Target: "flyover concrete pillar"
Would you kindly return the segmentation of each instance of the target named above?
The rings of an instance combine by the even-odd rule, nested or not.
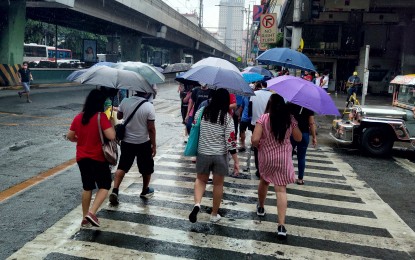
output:
[[[141,57],[141,45],[142,39],[140,35],[134,34],[125,34],[121,36],[121,61],[140,61]]]
[[[26,22],[26,0],[15,0],[13,1],[0,1],[0,64],[20,64],[23,60],[23,49],[24,37]]]
[[[179,63],[184,62],[183,59],[184,55],[183,53],[183,49],[179,48],[169,49],[170,59],[170,63]]]

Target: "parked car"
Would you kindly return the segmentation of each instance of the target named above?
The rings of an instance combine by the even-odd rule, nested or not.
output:
[[[397,76],[391,81],[391,86],[393,93],[393,106],[363,106],[357,105],[352,107],[348,119],[335,119],[333,122],[331,136],[338,142],[342,143],[353,144],[359,147],[367,153],[374,155],[382,156],[389,155],[395,142],[403,142],[410,143],[415,149],[415,75]]]

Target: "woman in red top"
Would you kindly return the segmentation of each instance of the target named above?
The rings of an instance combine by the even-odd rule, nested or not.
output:
[[[88,94],[82,112],[75,117],[67,134],[67,138],[71,141],[77,143],[76,150],[76,158],[81,174],[83,186],[82,200],[83,218],[81,225],[83,227],[87,226],[88,222],[95,226],[100,226],[99,220],[95,215],[101,205],[106,198],[111,185],[111,173],[108,162],[106,161],[102,150],[102,146],[99,133],[98,122],[98,116],[100,116],[101,128],[104,134],[105,138],[111,140],[115,139],[115,132],[109,120],[103,112],[104,104],[106,97],[102,91],[95,89]],[[98,186],[98,191],[91,207],[90,206],[92,195],[92,190]]]

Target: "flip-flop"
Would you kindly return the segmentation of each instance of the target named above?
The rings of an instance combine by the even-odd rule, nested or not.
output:
[[[304,181],[302,180],[296,180],[296,184],[300,185],[304,185]]]

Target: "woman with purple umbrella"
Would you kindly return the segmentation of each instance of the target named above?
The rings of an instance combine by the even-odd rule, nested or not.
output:
[[[316,133],[314,116],[314,112],[308,109],[291,103],[289,104],[290,112],[294,117],[297,120],[299,128],[302,134],[302,139],[298,142],[291,136],[291,142],[293,151],[296,149],[298,165],[298,178],[295,182],[299,185],[304,185],[304,181],[303,179],[305,170],[306,160],[306,154],[310,139],[310,132],[312,136],[312,143],[315,148],[317,145],[317,140]]]

